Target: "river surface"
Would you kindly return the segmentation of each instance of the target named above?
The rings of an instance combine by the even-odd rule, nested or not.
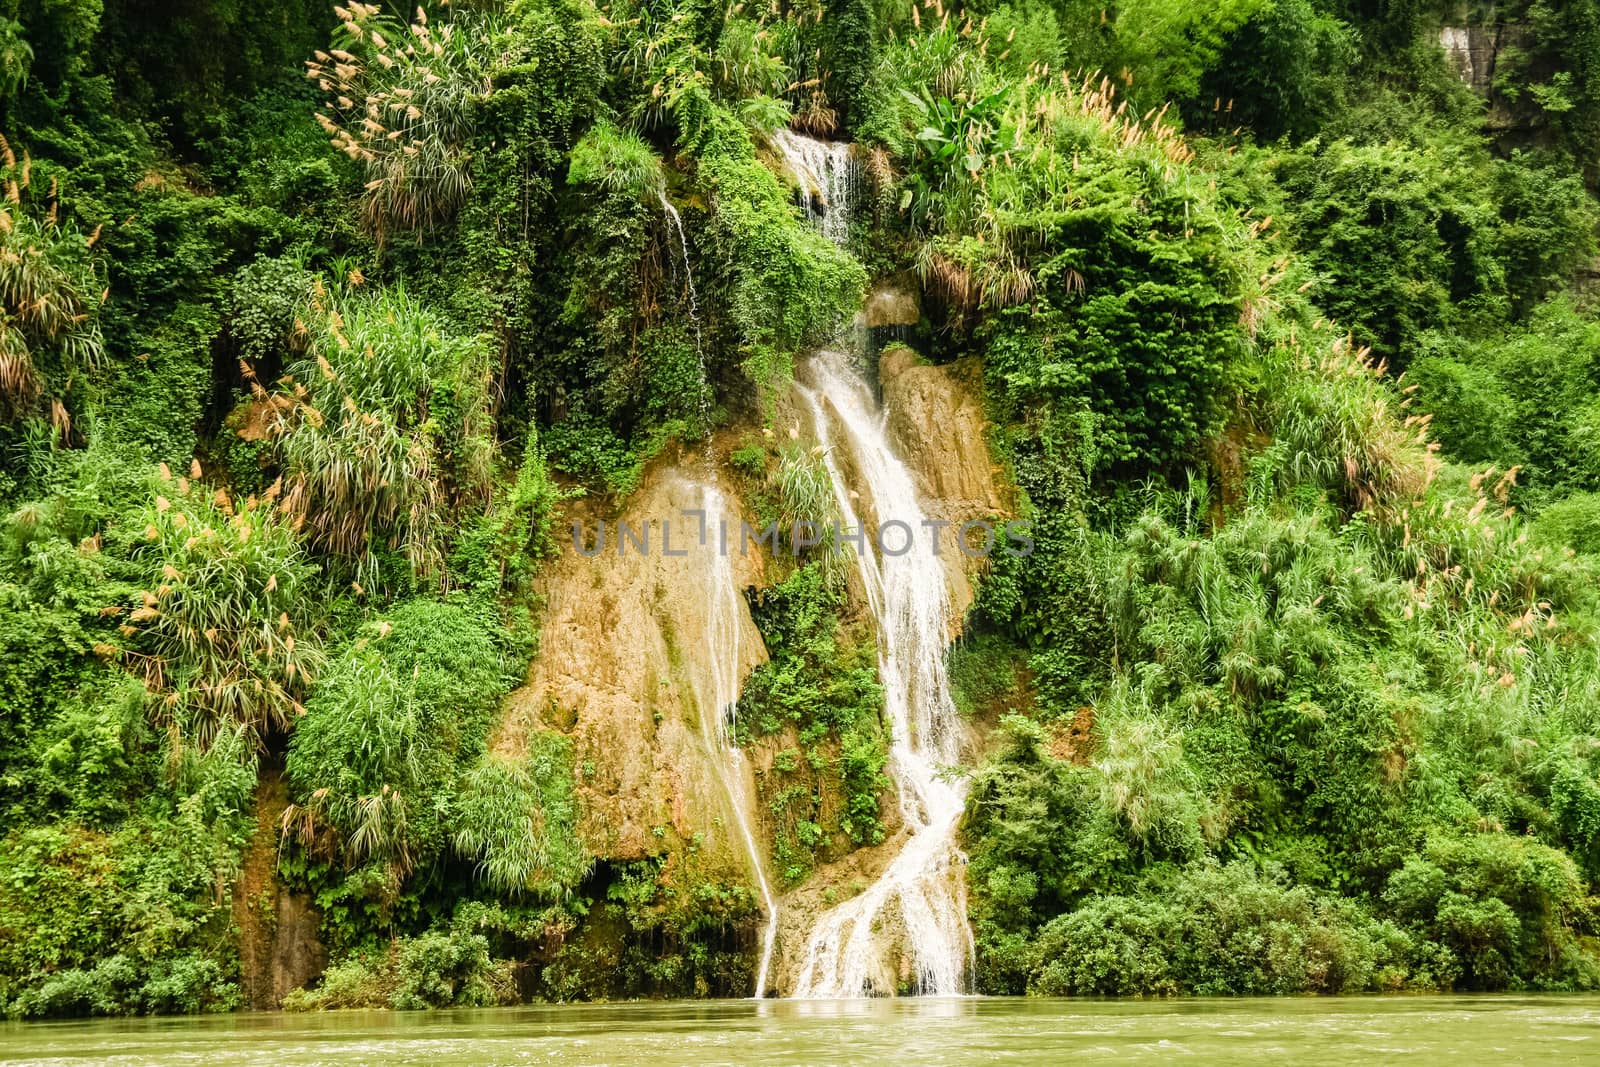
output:
[[[1061,1064],[1118,1063],[1386,1065],[1600,1064],[1600,996],[1442,997],[1132,1001],[1034,1000],[1000,998],[908,999],[843,1002],[652,1002],[415,1013],[347,1012],[306,1015],[261,1014],[51,1023],[0,1023],[0,1064],[273,1064],[607,1064],[628,1065],[813,1064]]]

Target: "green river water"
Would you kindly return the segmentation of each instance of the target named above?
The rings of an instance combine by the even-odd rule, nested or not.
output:
[[[1138,1001],[1032,1000],[993,998],[840,1002],[653,1002],[420,1013],[345,1012],[315,1015],[243,1014],[229,1016],[0,1025],[0,1064],[274,1064],[642,1064],[940,1064],[1177,1063],[1377,1065],[1600,1064],[1600,996],[1448,997]]]

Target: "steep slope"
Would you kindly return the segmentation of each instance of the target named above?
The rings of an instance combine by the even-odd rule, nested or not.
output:
[[[700,695],[714,690],[705,602],[706,559],[693,512],[702,507],[700,485],[685,472],[704,469],[695,461],[680,466],[656,463],[618,516],[592,503],[573,508],[561,537],[562,551],[539,582],[544,604],[541,646],[526,684],[507,699],[504,721],[491,745],[498,751],[516,752],[530,730],[560,730],[574,739],[583,844],[597,858],[628,861],[683,849],[702,834],[704,851],[731,872],[746,868],[719,781],[719,758],[702,731]],[[731,665],[740,678],[765,657],[759,633],[746,610],[740,613],[739,662]],[[606,548],[588,559],[572,545],[571,522],[591,537],[606,523]],[[762,561],[753,553],[730,557],[738,582],[759,585]],[[640,552],[629,539],[618,553],[618,521],[648,539],[649,552]]]

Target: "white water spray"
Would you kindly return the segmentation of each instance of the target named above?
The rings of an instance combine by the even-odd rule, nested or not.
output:
[[[741,683],[741,645],[742,599],[731,565],[726,505],[721,491],[709,484],[702,486],[703,531],[702,550],[709,554],[706,613],[711,692],[701,699],[702,715],[712,719],[708,733],[721,752],[720,777],[768,916],[754,995],[758,1000],[765,995],[778,924],[777,903],[765,873],[762,858],[746,814],[754,800],[744,769],[743,756],[730,734]]]
[[[974,944],[966,918],[964,858],[954,841],[966,794],[965,782],[941,777],[941,769],[959,762],[964,731],[949,691],[944,662],[949,605],[943,566],[920,537],[903,554],[879,553],[868,537],[857,555],[858,567],[879,632],[879,668],[890,735],[889,768],[897,784],[906,840],[881,876],[862,893],[823,914],[810,934],[793,995],[803,998],[841,998],[894,992],[896,959],[911,962],[916,990],[925,995],[963,994]],[[810,364],[815,386],[801,390],[810,406],[843,523],[855,529],[861,525],[834,450],[847,448],[879,521],[898,520],[921,532],[924,516],[911,474],[889,445],[884,419],[869,389],[842,354],[823,351]],[[835,419],[843,432],[843,441],[833,442]]]
[[[849,220],[858,181],[857,165],[849,143],[820,141],[783,128],[772,135],[772,140],[801,187],[808,215],[819,219],[822,233],[836,244],[843,245],[848,237]]]

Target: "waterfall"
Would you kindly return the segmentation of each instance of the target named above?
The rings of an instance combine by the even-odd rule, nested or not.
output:
[[[937,995],[962,994],[974,944],[966,918],[964,860],[954,839],[965,801],[966,783],[941,778],[940,770],[959,761],[963,728],[949,691],[944,661],[949,606],[944,571],[923,526],[924,515],[910,472],[889,446],[884,419],[868,387],[841,353],[821,352],[810,363],[813,386],[801,390],[810,407],[843,523],[857,529],[861,523],[835,452],[847,448],[862,483],[859,488],[880,522],[898,520],[917,532],[910,550],[898,555],[877,549],[869,536],[856,561],[879,632],[879,668],[890,735],[889,768],[897,784],[906,838],[882,875],[862,893],[822,914],[809,937],[793,995],[805,998],[840,998],[887,992],[882,982],[893,979],[896,931],[913,965],[918,992]],[[835,421],[844,440],[833,441]]]
[[[745,774],[743,756],[733,740],[730,729],[740,690],[742,659],[740,641],[743,601],[732,569],[726,507],[722,492],[708,483],[702,487],[703,528],[700,543],[709,554],[706,609],[710,691],[701,698],[702,717],[711,719],[707,732],[718,748],[720,778],[768,916],[754,995],[758,1000],[765,995],[778,922],[776,901],[764,870],[762,859],[747,814],[755,799]],[[737,538],[737,518],[733,523]]]
[[[658,190],[658,198],[664,212],[672,221],[678,238],[689,300],[689,315],[695,341],[701,385],[700,400],[702,423],[709,424],[710,389],[702,336],[697,297],[685,232],[680,213],[667,197],[664,190]]]
[[[784,129],[774,132],[772,139],[801,188],[808,216],[818,218],[823,234],[836,244],[843,245],[848,237],[849,219],[858,179],[852,145],[842,142],[825,142]]]

